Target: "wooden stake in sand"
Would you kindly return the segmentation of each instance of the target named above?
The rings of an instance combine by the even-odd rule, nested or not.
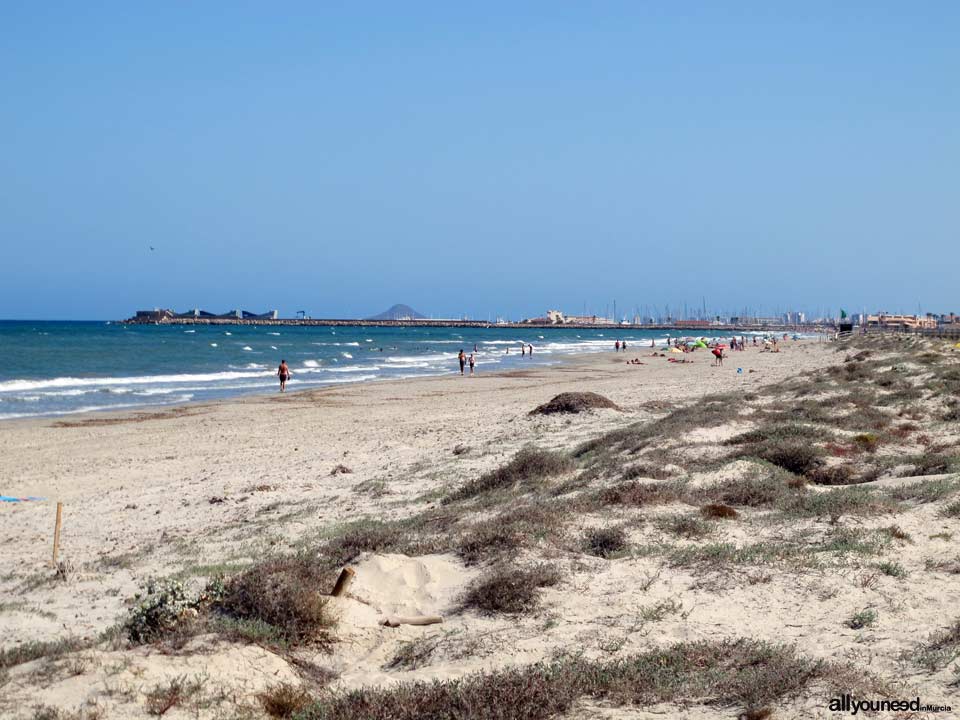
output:
[[[62,519],[62,502],[57,502],[55,527],[53,547],[53,564],[56,568],[58,557]]]
[[[355,571],[349,567],[345,567],[341,572],[331,593],[332,596],[337,597],[342,596],[347,590],[355,575]]]

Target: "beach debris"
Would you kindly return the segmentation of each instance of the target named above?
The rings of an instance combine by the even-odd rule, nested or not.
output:
[[[440,616],[388,616],[380,621],[380,624],[386,627],[397,627],[401,625],[410,625],[421,626],[442,623],[444,619]]]
[[[463,444],[457,444],[452,451],[455,456],[463,455],[468,453],[472,450],[471,446]]]
[[[332,596],[339,597],[346,593],[349,586],[352,582],[355,576],[355,571],[349,567],[345,567],[341,572],[337,580],[331,593]]]
[[[217,504],[221,504],[225,502],[225,498],[220,496],[214,496],[208,499],[208,503],[212,505]]]
[[[342,464],[338,464],[331,470],[330,475],[334,476],[342,474],[351,474],[354,472],[350,468]]]
[[[21,502],[40,501],[44,501],[46,498],[38,497],[16,497],[10,496],[0,495],[0,502],[7,502],[12,503]]]
[[[558,413],[579,413],[593,409],[608,409],[621,410],[621,408],[604,396],[591,392],[566,392],[556,396],[548,402],[539,406],[529,413],[533,415],[538,414],[544,415]]]

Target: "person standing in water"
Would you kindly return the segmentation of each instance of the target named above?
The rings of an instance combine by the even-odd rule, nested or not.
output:
[[[534,351],[532,344],[529,344],[528,346],[529,356],[533,357],[532,356]]]
[[[285,360],[281,360],[277,373],[280,383],[280,391],[284,393],[286,383],[288,379],[292,374],[287,365]]]
[[[475,358],[473,352],[469,357],[470,376],[474,374],[475,362]]]
[[[524,356],[525,356],[526,352],[526,346],[523,344],[521,344],[521,355]]]
[[[464,370],[466,359],[463,349],[460,349],[458,356],[460,371],[461,375],[464,375]]]

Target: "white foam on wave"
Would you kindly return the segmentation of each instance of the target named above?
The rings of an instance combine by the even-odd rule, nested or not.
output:
[[[224,332],[224,335],[228,336],[232,336],[232,333],[230,332]]]
[[[320,368],[320,363],[316,360],[306,360],[302,362],[303,367],[310,368]]]
[[[377,366],[346,365],[328,369],[331,372],[361,372],[381,369]]]
[[[216,343],[210,343],[210,346],[216,348],[214,347],[218,347],[218,344]]]
[[[278,332],[270,332],[267,334],[274,336],[279,336],[282,334]]]
[[[199,382],[215,382],[224,380],[252,378],[269,376],[273,373],[268,370],[253,372],[229,371],[225,372],[186,374],[121,377],[86,378],[64,377],[41,380],[13,380],[0,382],[0,392],[20,392],[53,388],[101,387],[112,388],[133,385],[159,385],[172,383]]]
[[[277,346],[275,346],[271,345],[270,348],[274,350],[277,350],[278,349]]]
[[[429,362],[448,361],[457,358],[457,353],[446,353],[444,354],[435,354],[411,356],[387,356],[386,361],[392,363],[412,363]]]
[[[344,358],[351,359],[353,359],[353,355],[348,352],[344,351],[340,353]]]
[[[185,330],[184,333],[187,334],[192,334],[196,332],[196,331],[192,329],[190,330]]]
[[[244,346],[242,349],[242,350],[247,351],[252,351],[253,349],[252,347],[248,346]]]

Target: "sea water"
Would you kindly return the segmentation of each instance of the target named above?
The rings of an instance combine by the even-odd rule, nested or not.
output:
[[[478,373],[554,363],[564,355],[612,350],[615,340],[627,340],[629,352],[640,356],[652,339],[659,344],[667,337],[666,331],[552,328],[449,328],[415,327],[199,325],[127,325],[120,323],[78,322],[0,321],[0,420],[27,417],[158,406],[278,390],[277,367],[284,358],[293,374],[287,386],[291,390],[392,378],[405,378],[458,373],[457,353],[462,349],[469,355],[474,349]],[[520,345],[534,345],[534,356],[521,357]]]

